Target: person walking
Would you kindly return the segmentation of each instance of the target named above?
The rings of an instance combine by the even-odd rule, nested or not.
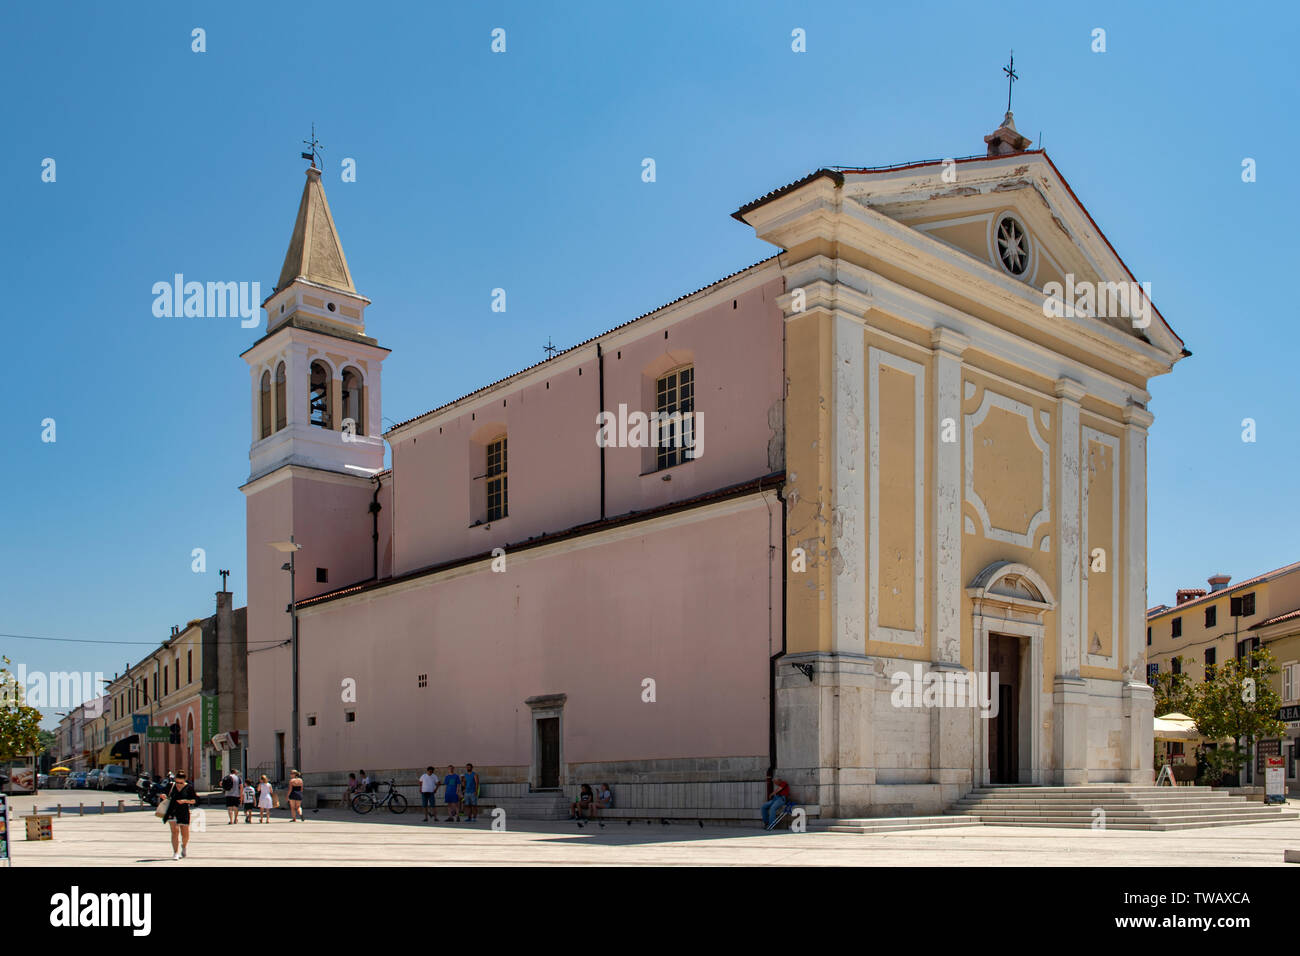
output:
[[[242,801],[243,789],[243,783],[237,770],[233,770],[222,779],[222,786],[225,796],[225,801],[228,817],[228,825],[237,824],[239,805]]]
[[[262,774],[258,787],[258,807],[260,815],[259,823],[270,823],[270,812],[273,806],[273,789],[267,776]]]
[[[459,799],[460,779],[456,772],[454,765],[449,765],[443,781],[444,793],[444,798],[447,808],[447,822],[459,821]]]
[[[301,806],[304,783],[297,770],[291,770],[289,783],[288,802],[291,815],[291,822],[302,822]]]
[[[424,822],[428,822],[431,816],[436,823],[436,792],[439,785],[439,781],[434,766],[427,766],[425,774],[421,775],[419,779],[421,791],[421,800],[424,813]]]
[[[193,786],[187,781],[185,771],[178,771],[167,793],[169,804],[164,819],[170,826],[171,843],[173,848],[173,860],[180,860],[186,856],[189,837],[191,807],[197,804],[197,794]]]
[[[251,816],[254,810],[256,799],[256,791],[251,781],[245,778],[243,792],[243,800],[246,824],[251,823]]]
[[[466,812],[466,818],[468,822],[473,822],[477,819],[480,785],[479,776],[474,770],[473,763],[466,765],[466,771],[462,776],[462,797]]]

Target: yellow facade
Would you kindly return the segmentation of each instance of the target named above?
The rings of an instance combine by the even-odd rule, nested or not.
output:
[[[1044,154],[1018,154],[959,165],[954,186],[939,163],[884,170],[822,171],[743,208],[735,215],[784,251],[787,553],[807,560],[788,575],[786,661],[778,665],[778,761],[787,778],[817,792],[823,809],[841,814],[940,810],[970,788],[997,779],[1028,784],[1151,780],[1151,695],[1144,681],[1146,431],[1151,423],[1145,382],[1170,370],[1185,351],[1158,313],[1048,318],[1041,288],[1048,282],[1128,283],[1131,277]],[[890,683],[915,662],[928,674],[982,676],[1007,707],[1003,725],[955,712],[930,713],[891,704]],[[1005,229],[1017,229],[1020,262],[997,253]]]

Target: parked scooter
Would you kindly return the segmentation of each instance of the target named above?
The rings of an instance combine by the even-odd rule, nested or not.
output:
[[[166,785],[160,781],[151,780],[147,774],[143,774],[138,778],[136,792],[142,803],[146,803],[150,806],[156,808],[165,794],[167,789]]]

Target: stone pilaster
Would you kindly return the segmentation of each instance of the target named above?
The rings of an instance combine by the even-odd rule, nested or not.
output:
[[[931,335],[936,365],[936,406],[937,424],[925,431],[939,438],[935,443],[936,478],[933,595],[933,657],[936,662],[959,665],[961,658],[961,631],[960,610],[965,582],[961,580],[962,515],[961,382],[961,357],[969,342],[966,336],[946,328],[936,328]],[[955,441],[944,441],[945,432],[950,428]]]

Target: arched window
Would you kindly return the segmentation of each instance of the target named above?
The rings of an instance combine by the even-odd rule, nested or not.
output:
[[[343,370],[341,399],[343,420],[351,419],[355,424],[354,435],[364,435],[364,400],[363,380],[360,372],[356,368],[348,367]]]
[[[286,427],[287,419],[286,394],[286,366],[283,361],[278,364],[275,375],[275,430],[277,431]]]
[[[271,378],[269,370],[264,372],[261,378],[260,389],[260,438],[266,438],[271,434],[272,428],[271,405]]]
[[[489,442],[486,447],[486,476],[487,522],[504,518],[508,513],[507,436],[503,434]]]
[[[331,417],[331,397],[330,393],[332,378],[330,370],[323,362],[313,361],[310,366],[309,419],[311,424],[328,429],[333,427]]]

